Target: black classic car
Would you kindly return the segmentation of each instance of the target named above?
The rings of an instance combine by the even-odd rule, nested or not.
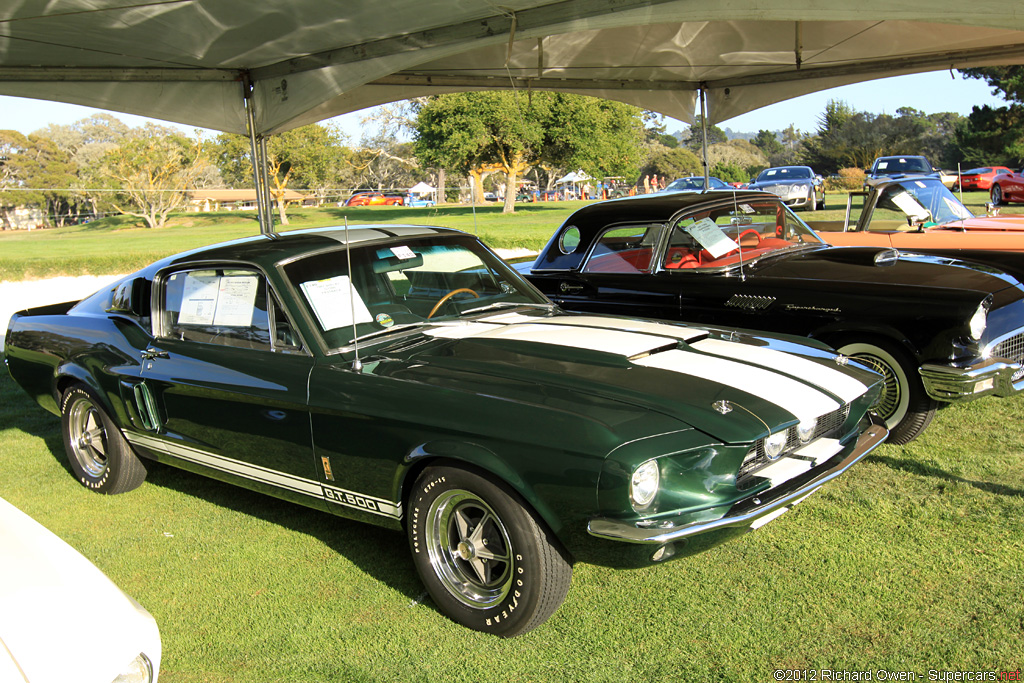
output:
[[[765,169],[749,183],[746,189],[769,192],[778,196],[788,206],[813,211],[825,206],[824,179],[807,166],[786,166]]]
[[[685,195],[657,195],[592,204],[569,216],[534,262],[516,266],[544,293],[569,310],[717,324],[788,333],[819,340],[874,367],[886,377],[885,390],[876,409],[890,427],[890,442],[906,443],[926,429],[939,405],[991,395],[1007,396],[1024,388],[1024,288],[1016,278],[993,266],[933,255],[902,254],[893,249],[829,247],[773,194],[740,191]]]
[[[142,484],[149,458],[346,517],[405,531],[416,567],[439,610],[470,628],[505,636],[526,632],[552,615],[567,594],[574,560],[636,567],[682,557],[770,521],[860,459],[886,437],[885,427],[868,411],[881,389],[881,376],[815,342],[704,327],[564,313],[472,236],[446,229],[387,225],[352,230],[326,229],[257,237],[168,257],[75,304],[58,304],[17,313],[10,322],[5,351],[10,374],[42,407],[60,415],[70,467],[84,487],[102,493],[124,493]]]

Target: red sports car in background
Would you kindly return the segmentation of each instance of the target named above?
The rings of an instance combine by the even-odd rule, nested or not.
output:
[[[1024,202],[1024,168],[1019,171],[1010,171],[997,175],[992,182],[990,193],[991,203],[998,206],[1005,203],[1016,202]]]
[[[404,200],[403,196],[386,194],[379,192],[360,192],[355,194],[347,200],[346,206],[392,205],[404,206]]]
[[[964,190],[989,190],[995,177],[1000,174],[1013,173],[1010,168],[1003,166],[993,166],[976,168],[963,172],[960,176],[959,181],[955,181],[952,187],[953,191]]]

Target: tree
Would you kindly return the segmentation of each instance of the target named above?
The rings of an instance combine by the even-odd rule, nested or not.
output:
[[[727,174],[740,176],[733,178],[726,178],[713,170],[710,174],[725,180],[739,182],[747,180],[768,166],[768,160],[758,147],[748,141],[740,139],[734,139],[721,143],[716,143],[708,148],[708,161],[711,167],[728,168]]]
[[[119,183],[119,189],[111,203],[119,213],[143,219],[150,228],[164,227],[169,214],[187,204],[187,192],[195,187],[197,178],[201,177],[207,164],[201,140],[193,140],[168,127],[149,124],[140,129],[134,129],[129,137],[103,157],[102,166],[110,177]]]
[[[959,150],[968,164],[1000,164],[1018,167],[1024,162],[1024,66],[1014,66],[962,69],[961,73],[968,77],[985,80],[993,89],[993,94],[999,94],[1009,103],[1006,107],[993,108],[989,106],[974,107],[966,122],[957,125],[955,136]]]
[[[703,175],[703,169],[700,159],[691,151],[683,147],[672,149],[663,147],[653,151],[640,171],[640,177],[657,175],[670,181],[676,178],[693,175]]]
[[[699,156],[702,152],[703,147],[702,116],[698,114],[689,130],[689,136],[683,143],[685,147]],[[707,144],[710,148],[711,144],[726,142],[728,137],[722,129],[715,125],[709,125],[707,128]]]
[[[57,148],[53,141],[35,134],[27,136],[12,130],[0,131],[0,223],[5,231],[12,227],[10,213],[20,206],[37,206],[43,214],[45,222],[62,224],[65,206],[70,195],[69,187],[74,177],[75,167],[68,155]]]
[[[334,127],[314,124],[270,136],[266,142],[269,190],[276,204],[281,224],[288,225],[286,192],[289,187],[313,190],[319,196],[324,197],[328,188],[337,186],[350,167],[351,151],[344,146],[345,136]],[[253,187],[254,179],[249,139],[245,136],[225,133],[218,136],[212,146],[212,157],[224,180],[231,187]]]
[[[593,176],[624,175],[621,171],[635,171],[640,159],[636,149],[643,135],[639,109],[588,97],[549,92],[491,92],[453,93],[432,97],[419,104],[415,136],[416,154],[424,165],[473,176],[478,193],[482,192],[482,177],[487,173],[503,172],[505,179],[505,213],[513,212],[518,179],[531,165],[541,165],[551,169],[581,169]]]

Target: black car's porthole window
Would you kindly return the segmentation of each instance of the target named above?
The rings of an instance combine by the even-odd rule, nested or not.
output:
[[[567,255],[573,253],[578,247],[581,241],[580,232],[576,226],[571,226],[562,232],[559,241],[559,248],[562,253]]]

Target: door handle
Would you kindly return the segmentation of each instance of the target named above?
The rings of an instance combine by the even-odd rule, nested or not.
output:
[[[140,354],[143,360],[152,360],[158,358],[169,358],[168,352],[153,348],[148,348]]]
[[[577,293],[583,290],[583,285],[563,281],[559,285],[559,290],[563,293]]]

